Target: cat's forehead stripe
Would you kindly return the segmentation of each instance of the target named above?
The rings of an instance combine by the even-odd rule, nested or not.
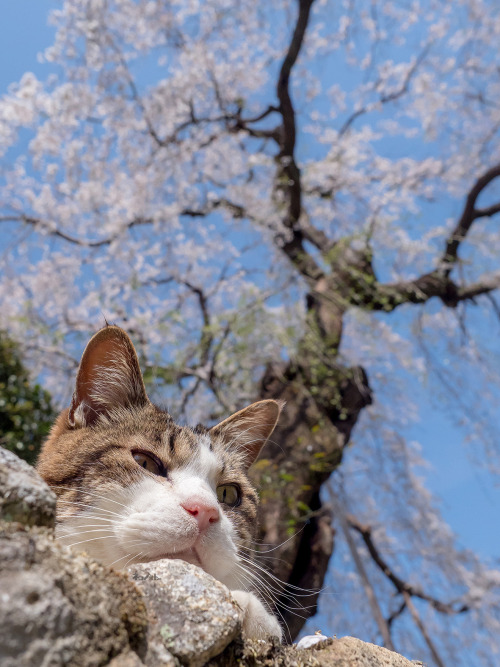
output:
[[[166,433],[166,437],[168,444],[168,448],[171,454],[173,454],[175,450],[175,444],[176,434],[174,430],[172,429],[168,429],[170,430]]]
[[[221,464],[220,460],[212,450],[211,441],[208,435],[204,434],[198,436],[199,452],[197,457],[199,461],[200,468],[208,475],[213,474],[220,470]]]
[[[176,440],[180,437],[181,433],[181,429],[177,426],[173,424],[169,424],[167,428],[163,433],[160,439],[162,443],[167,449],[171,455],[175,454],[176,446]]]

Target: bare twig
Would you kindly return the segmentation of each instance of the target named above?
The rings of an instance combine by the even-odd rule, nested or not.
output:
[[[423,592],[420,588],[406,582],[397,575],[383,558],[375,545],[372,535],[372,531],[371,527],[360,523],[355,517],[349,514],[346,518],[349,526],[360,534],[364,542],[373,561],[392,583],[400,594],[406,594],[426,601],[435,609],[441,613],[451,615],[463,613],[469,610],[469,605],[463,604],[457,607],[452,603],[445,603]]]
[[[419,66],[423,61],[429,50],[431,44],[427,44],[411,66],[410,66],[400,87],[391,93],[384,94],[380,96],[379,100],[375,103],[367,105],[353,112],[345,121],[339,131],[339,135],[345,134],[355,121],[360,117],[379,107],[379,105],[384,105],[390,102],[395,101],[408,92],[411,81]]]
[[[296,128],[295,113],[290,94],[289,86],[291,73],[301,50],[309,21],[311,8],[314,0],[299,0],[299,10],[293,34],[279,73],[276,92],[279,100],[279,111],[282,117],[282,121],[279,139],[280,145],[280,152],[277,157],[278,167],[277,182],[286,199],[286,211],[282,222],[289,233],[285,237],[280,235],[276,237],[277,244],[307,280],[312,283],[318,280],[324,273],[311,255],[306,251],[303,244],[304,234],[299,223],[302,211],[302,191],[300,170],[295,160]],[[311,227],[308,234],[312,239]]]
[[[430,650],[437,667],[445,667],[444,663],[441,658],[431,638],[426,629],[408,592],[403,592],[405,602],[415,623],[419,629]]]
[[[335,515],[339,522],[358,573],[370,606],[372,614],[382,636],[385,647],[391,650],[395,650],[391,637],[390,626],[383,615],[380,607],[373,587],[369,579],[362,560],[355,543],[350,532],[348,520],[342,508],[331,490],[330,491],[330,497],[332,501]]]
[[[465,206],[461,216],[458,222],[450,236],[447,240],[444,254],[442,260],[444,274],[448,276],[451,272],[458,258],[458,250],[475,220],[482,217],[489,217],[500,212],[500,203],[483,209],[479,209],[475,208],[476,201],[485,188],[493,181],[500,176],[500,164],[489,169],[479,177],[467,195]]]

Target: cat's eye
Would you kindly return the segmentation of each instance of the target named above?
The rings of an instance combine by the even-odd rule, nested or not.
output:
[[[231,484],[225,484],[217,487],[217,497],[219,502],[227,505],[231,507],[235,507],[239,505],[241,501],[241,493],[239,487],[235,485]]]
[[[141,466],[144,469],[156,475],[166,476],[166,472],[164,467],[160,461],[154,455],[143,453],[145,452],[134,451],[136,452],[132,452],[133,457],[137,464]]]

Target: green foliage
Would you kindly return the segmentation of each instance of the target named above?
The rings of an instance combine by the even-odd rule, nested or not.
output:
[[[43,440],[47,435],[55,415],[51,402],[50,394],[37,384],[32,384],[27,371],[21,359],[18,346],[5,333],[0,331],[0,445],[14,452],[29,463],[34,465]]]

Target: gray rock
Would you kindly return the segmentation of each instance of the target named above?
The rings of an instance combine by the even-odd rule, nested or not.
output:
[[[207,667],[233,667],[237,665],[241,667],[309,667],[412,667],[413,663],[398,654],[378,646],[350,637],[346,637],[339,639],[328,639],[309,648],[299,649],[295,646],[281,646],[274,641],[266,642],[248,640],[238,646],[236,641],[226,649],[223,654],[210,661]]]
[[[170,663],[160,661],[169,659],[169,654],[173,655],[184,665],[191,667],[199,667],[222,652],[234,638],[239,635],[241,628],[241,611],[225,586],[197,567],[178,560],[165,560],[154,563],[130,567],[131,577],[144,593],[148,611],[150,624],[146,662],[151,667]]]
[[[412,667],[413,663],[401,655],[382,647],[351,637],[344,637],[339,639],[333,639],[329,643],[323,642],[309,650],[323,667]],[[304,651],[297,651],[298,654]]]
[[[147,618],[146,609],[141,594],[125,575],[112,571],[82,554],[74,554],[54,543],[50,530],[42,527],[25,527],[18,523],[1,522],[0,527],[0,664],[4,667],[54,667],[61,666],[88,667],[108,664],[113,657],[134,652],[140,656],[146,653]]]
[[[130,651],[121,654],[111,660],[107,665],[107,667],[144,667],[144,663],[135,652]],[[173,658],[172,659],[172,667],[177,666]],[[158,663],[160,665],[162,664]]]
[[[0,519],[7,521],[17,521],[26,525],[53,526],[55,521],[55,514],[56,498],[54,494],[33,468],[13,453],[0,447]]]

